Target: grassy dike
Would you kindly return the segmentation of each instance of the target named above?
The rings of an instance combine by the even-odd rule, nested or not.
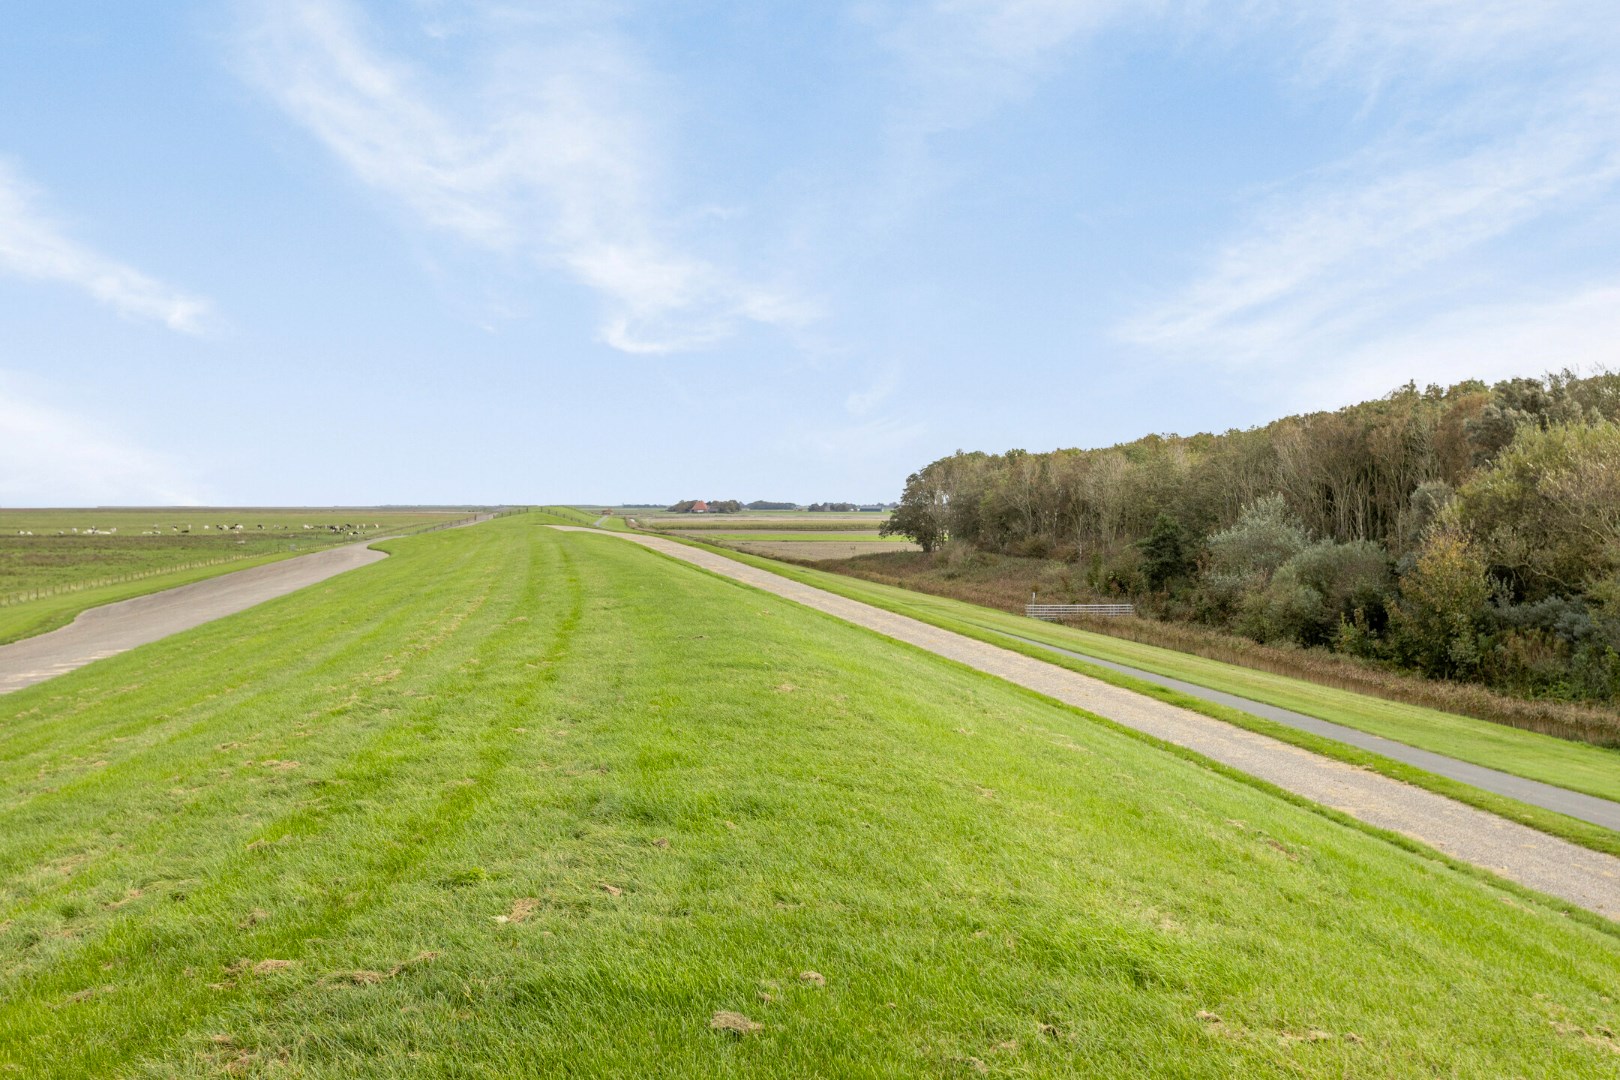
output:
[[[1464,760],[1601,797],[1620,799],[1620,753],[1465,717],[1327,687],[1072,628],[1040,623],[974,604],[782,562],[678,537],[666,537],[827,591],[898,613],[1144,694],[1439,793],[1597,851],[1620,855],[1620,833],[1434,774],[1408,764],[1041,648],[1017,638],[1028,638],[1299,711]]]
[[[66,626],[86,610],[186,585],[278,561],[300,557],[347,544],[366,541],[346,538],[335,542],[288,533],[275,537],[278,543],[299,544],[298,548],[236,558],[208,566],[178,568],[170,572],[91,588],[68,591],[17,604],[0,606],[0,646]],[[423,531],[440,523],[413,519],[400,523],[400,531]],[[76,564],[86,578],[98,572],[90,562]],[[551,523],[576,524],[574,519],[556,517]],[[230,516],[230,511],[201,511],[211,516]],[[140,544],[144,538],[130,536],[122,542]],[[276,516],[297,518],[299,514],[283,511]],[[80,512],[72,512],[76,518],[93,516]],[[260,541],[268,538],[259,534],[252,539]],[[134,515],[121,511],[125,519]],[[215,554],[227,553],[225,548]]]
[[[0,699],[0,1076],[741,1075],[1614,1076],[1619,938],[988,677],[604,536],[558,533],[523,516],[388,543],[390,560]],[[717,1011],[742,1013],[759,1029],[738,1035],[709,1026]]]

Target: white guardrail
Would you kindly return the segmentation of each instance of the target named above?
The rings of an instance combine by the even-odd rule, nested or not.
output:
[[[1057,621],[1066,616],[1084,615],[1095,616],[1131,616],[1135,614],[1134,604],[1047,604],[1031,603],[1026,605],[1025,612],[1027,617],[1048,621]]]

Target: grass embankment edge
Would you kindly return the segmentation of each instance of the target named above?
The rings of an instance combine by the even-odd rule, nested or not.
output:
[[[1599,853],[1620,857],[1620,832],[1485,790],[1358,748],[1091,664],[974,624],[901,608],[852,588],[841,589],[835,576],[688,539],[665,536],[665,538],[864,603],[1091,677],[1103,682],[1255,732],[1344,763],[1369,769]],[[1324,813],[1399,842],[1453,865],[1488,874],[1399,834],[1391,833],[1288,793],[1289,798],[1318,808]],[[1102,718],[1095,719],[1208,764],[1213,768],[1245,777],[1269,790],[1283,791],[1183,748]],[[1552,897],[1542,898],[1561,910],[1582,910]],[[1620,925],[1603,920],[1604,927],[1620,934]],[[1507,882],[1491,874],[1493,881]]]
[[[342,547],[347,543],[337,543],[301,550],[272,552],[202,567],[194,567],[96,588],[64,592],[0,611],[0,646],[39,636],[70,624],[86,611],[289,559],[299,558]],[[371,550],[387,551],[377,545],[445,527],[445,523],[431,523],[407,528],[362,542]],[[38,615],[24,623],[19,617],[20,629],[4,630],[6,613],[14,610],[18,616]]]
[[[0,631],[0,645],[9,644],[56,630],[73,622],[79,615],[88,610],[256,567],[329,549],[321,548],[314,551],[276,552],[208,566],[191,568],[96,588],[65,592],[32,602],[43,607],[31,611],[25,609],[28,605],[15,605],[18,615],[38,615],[35,619],[20,624],[20,629]],[[64,601],[58,605],[49,603],[57,600]],[[5,611],[0,609],[0,619],[4,618]]]

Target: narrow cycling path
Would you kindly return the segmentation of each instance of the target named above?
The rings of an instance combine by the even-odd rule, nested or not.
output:
[[[554,525],[561,531],[587,533],[637,544],[727,578],[782,597],[995,676],[1199,754],[1369,824],[1409,836],[1451,856],[1608,917],[1620,920],[1620,858],[1599,853],[1410,785],[1100,681],[1069,670],[663,538]]]
[[[12,692],[57,676],[97,660],[243,610],[387,557],[385,553],[368,548],[370,541],[331,548],[90,609],[80,613],[70,625],[0,647],[0,694]]]
[[[1228,693],[992,628],[985,628],[1018,641],[1102,667],[1212,703],[1219,704],[1410,764],[1429,772],[1620,832],[1620,803],[1464,761],[1316,717]]]

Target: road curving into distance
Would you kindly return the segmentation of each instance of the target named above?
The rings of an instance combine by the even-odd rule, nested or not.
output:
[[[1452,857],[1612,919],[1620,919],[1620,858],[1593,851],[1425,790],[1145,696],[1063,668],[666,539],[569,526],[549,526],[561,531],[589,533],[632,543],[921,648],[1173,744],[1379,828],[1404,834]]]
[[[369,548],[373,540],[313,552],[87,610],[65,627],[0,647],[0,694],[16,691],[105,658],[263,603],[387,557],[386,553]]]
[[[336,575],[387,558],[387,553],[371,549],[370,545],[412,534],[397,534],[326,549],[82,611],[69,626],[0,647],[0,694],[9,693],[63,674],[93,662],[243,610],[318,583]],[[464,528],[494,519],[496,513],[478,513],[466,520],[433,528]]]

